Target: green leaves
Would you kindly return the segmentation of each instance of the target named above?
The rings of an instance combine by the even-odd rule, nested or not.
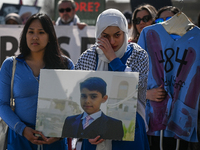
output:
[[[125,126],[125,124],[123,124],[124,135],[123,140],[126,141],[134,141],[135,131],[135,120],[134,119],[132,120],[131,121],[128,127]]]

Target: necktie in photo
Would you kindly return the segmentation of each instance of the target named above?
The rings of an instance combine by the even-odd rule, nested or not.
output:
[[[92,117],[88,115],[87,117],[86,115],[86,121],[83,127],[84,130],[89,124],[89,120],[93,118]]]

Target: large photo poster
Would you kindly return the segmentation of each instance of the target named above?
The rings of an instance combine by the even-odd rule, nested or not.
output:
[[[36,130],[42,131],[43,134],[47,137],[62,137],[85,138],[94,138],[99,135],[100,135],[102,139],[109,139],[129,141],[134,141],[135,125],[137,104],[138,88],[138,83],[139,73],[135,72],[120,72],[98,71],[89,71],[67,70],[58,70],[42,69],[40,76],[39,91],[36,124]]]

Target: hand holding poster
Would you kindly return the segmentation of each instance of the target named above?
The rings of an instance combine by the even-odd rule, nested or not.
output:
[[[38,103],[36,126],[36,130],[42,131],[43,134],[47,137],[63,137],[86,138],[94,138],[99,135],[104,139],[110,139],[130,141],[134,141],[135,124],[137,103],[138,83],[139,74],[135,72],[104,72],[68,70],[46,70],[41,70],[39,90]],[[90,114],[92,119],[87,124],[86,118],[86,114]]]

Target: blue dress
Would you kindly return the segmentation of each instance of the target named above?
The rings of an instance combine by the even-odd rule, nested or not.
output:
[[[25,127],[28,126],[34,129],[35,127],[37,107],[38,93],[39,83],[38,78],[35,77],[31,69],[26,62],[22,57],[18,56],[17,59],[16,69],[14,79],[13,92],[13,96],[15,100],[15,112],[12,111],[10,107],[10,90],[11,84],[10,86],[12,71],[13,61],[12,57],[7,58],[2,65],[0,72],[0,115],[4,121],[8,124],[9,128],[8,135],[8,150],[12,150],[16,149],[23,150],[37,150],[37,145],[30,143],[22,134]],[[64,139],[56,142],[49,145],[43,145],[43,150],[51,150],[60,149],[67,150],[67,139]],[[74,66],[70,59],[68,59],[68,68],[73,70]]]

